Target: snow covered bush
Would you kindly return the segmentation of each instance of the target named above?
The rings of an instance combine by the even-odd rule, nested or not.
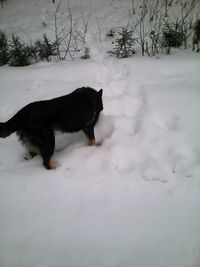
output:
[[[38,52],[39,57],[41,60],[46,59],[48,62],[51,58],[51,56],[55,56],[56,54],[56,49],[57,45],[56,42],[52,42],[48,39],[46,34],[43,35],[43,40],[39,40],[35,42],[35,45],[36,49]]]
[[[9,51],[8,51],[9,49],[7,37],[5,33],[1,31],[0,32],[0,65],[3,65],[7,63],[9,59]]]
[[[195,22],[194,26],[193,41],[193,50],[195,50],[195,44],[197,47],[196,51],[198,52],[200,51],[199,47],[200,39],[200,19],[199,19]]]
[[[116,39],[115,40],[116,46],[110,51],[108,51],[109,54],[114,55],[118,58],[126,58],[131,56],[134,54],[135,54],[134,46],[135,44],[135,40],[133,37],[133,31],[131,31],[127,29],[122,27],[122,28],[121,32],[117,33],[119,34],[119,37]]]
[[[36,44],[32,44],[32,43],[27,46],[27,47],[29,54],[29,55],[31,59],[31,61],[39,62],[39,53],[38,48]]]
[[[12,66],[25,66],[30,64],[30,57],[29,52],[27,47],[20,39],[20,37],[16,36],[13,33],[12,35],[12,40],[10,41],[9,52],[9,57],[10,57],[9,61],[9,65]]]
[[[181,32],[180,24],[176,22],[177,23],[172,23],[170,24],[169,22],[165,22],[162,32],[163,36],[163,47],[167,48],[166,49],[166,53],[169,54],[170,54],[170,51],[171,47],[179,48],[183,43],[184,39],[184,35],[182,31]]]

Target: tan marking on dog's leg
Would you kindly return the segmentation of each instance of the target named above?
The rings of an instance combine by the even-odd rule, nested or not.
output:
[[[96,142],[95,139],[93,139],[89,141],[89,145],[92,146],[96,146]]]
[[[50,158],[49,165],[50,169],[55,170],[57,167],[57,162],[56,162],[51,159]]]

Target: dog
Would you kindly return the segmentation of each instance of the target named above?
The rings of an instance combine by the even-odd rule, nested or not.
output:
[[[55,147],[55,131],[59,130],[59,131],[71,133],[81,131],[83,131],[88,139],[90,145],[96,145],[94,130],[94,127],[99,117],[100,112],[103,110],[103,105],[102,100],[103,88],[97,92],[95,89],[88,87],[83,87],[77,89],[70,94],[48,100],[33,102],[27,105],[20,110],[10,119],[6,122],[0,122],[0,137],[5,138],[11,134],[16,132],[19,137],[19,139],[26,147],[32,159],[37,154],[41,155],[43,160],[43,164],[46,169],[55,169],[55,165],[51,160]]]

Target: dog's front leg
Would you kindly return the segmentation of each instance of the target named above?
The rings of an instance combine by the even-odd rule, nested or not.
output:
[[[95,137],[94,132],[94,128],[92,127],[88,127],[84,129],[83,130],[83,131],[88,139],[89,139],[89,145],[92,145],[90,146],[95,145],[96,145]]]

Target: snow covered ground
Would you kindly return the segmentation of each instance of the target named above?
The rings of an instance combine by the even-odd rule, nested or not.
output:
[[[92,45],[92,58],[86,61],[80,60],[56,63],[40,63],[26,67],[16,68],[5,66],[0,68],[0,121],[5,121],[26,104],[37,100],[46,99],[66,94],[81,86],[90,86],[98,90],[103,88],[104,92],[103,97],[104,109],[95,130],[97,140],[102,145],[98,147],[88,147],[84,134],[57,134],[56,139],[56,150],[53,158],[59,163],[56,170],[48,171],[43,168],[41,158],[38,156],[28,162],[24,160],[25,151],[14,134],[5,139],[0,139],[0,267],[200,267],[200,259],[200,134],[200,75],[200,58],[198,54],[180,51],[173,54],[156,59],[137,55],[132,58],[121,60],[105,56],[100,49]]]

